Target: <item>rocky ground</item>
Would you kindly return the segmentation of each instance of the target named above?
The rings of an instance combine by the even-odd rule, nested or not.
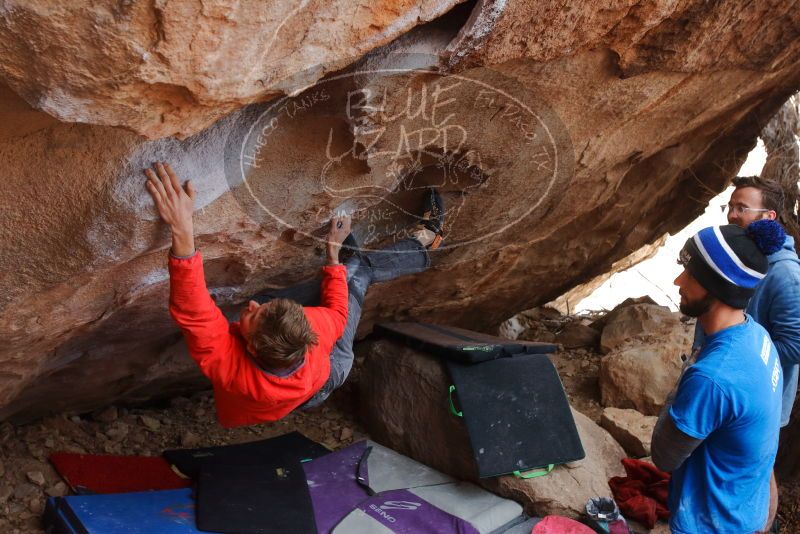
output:
[[[58,451],[101,454],[156,455],[169,448],[207,446],[252,441],[282,434],[296,430],[334,450],[366,436],[363,429],[351,414],[355,412],[350,405],[354,390],[347,388],[328,404],[312,411],[295,413],[278,423],[228,430],[218,425],[214,415],[213,398],[210,391],[199,393],[189,398],[179,397],[171,400],[168,405],[143,408],[110,407],[92,414],[55,416],[30,425],[15,427],[5,422],[0,428],[0,532],[12,534],[42,531],[41,516],[47,496],[68,494],[68,488],[47,460],[49,454]]]
[[[104,454],[157,455],[167,448],[204,446],[251,441],[297,430],[330,448],[338,448],[366,436],[366,431],[355,415],[358,411],[360,364],[367,355],[357,349],[357,362],[350,381],[325,405],[315,410],[293,414],[280,422],[230,430],[223,429],[215,422],[213,400],[210,392],[202,392],[190,397],[178,397],[160,406],[138,407],[111,406],[90,414],[54,416],[29,425],[15,427],[8,423],[0,424],[0,533],[42,532],[41,515],[47,495],[66,495],[68,488],[48,462],[48,455],[57,451]],[[517,334],[522,338],[561,343],[561,348],[553,358],[573,406],[599,424],[603,413],[600,382],[600,331],[597,327],[605,318],[597,316],[567,317],[550,310],[538,310],[527,314]],[[782,484],[780,516],[783,532],[800,532],[800,484]]]

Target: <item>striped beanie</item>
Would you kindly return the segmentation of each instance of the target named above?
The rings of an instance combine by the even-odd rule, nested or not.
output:
[[[766,275],[768,268],[768,261],[765,255],[778,251],[786,236],[781,226],[774,221],[760,220],[745,229],[735,225],[714,226],[703,229],[688,240],[680,253],[680,261],[694,278],[712,295],[727,305],[739,309],[745,308],[757,285]]]

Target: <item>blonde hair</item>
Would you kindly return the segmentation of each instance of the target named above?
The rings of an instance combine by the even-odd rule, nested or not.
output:
[[[292,300],[280,298],[270,301],[262,313],[251,339],[255,352],[254,356],[260,365],[274,369],[283,369],[291,366],[303,358],[306,352],[318,342],[318,336],[312,329],[306,317],[302,306]]]

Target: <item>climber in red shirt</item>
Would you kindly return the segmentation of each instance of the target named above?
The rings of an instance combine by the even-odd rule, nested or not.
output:
[[[338,262],[339,248],[350,231],[350,218],[333,218],[328,236],[327,263],[322,269],[321,306],[304,308],[289,299],[279,299],[260,305],[253,300],[242,310],[239,322],[229,323],[212,299],[206,287],[201,254],[195,250],[192,221],[194,190],[190,181],[182,188],[176,175],[168,164],[157,163],[154,170],[147,169],[147,186],[161,217],[171,227],[172,243],[169,259],[170,287],[169,309],[173,318],[183,331],[191,356],[213,384],[218,417],[221,424],[228,427],[278,420],[306,401],[324,385],[330,373],[329,354],[343,331],[348,317],[348,293],[345,267]]]
[[[148,179],[146,186],[163,221],[171,227],[172,243],[169,258],[170,288],[169,312],[183,332],[191,356],[213,384],[218,419],[223,426],[230,427],[279,420],[297,408],[309,408],[318,405],[346,380],[354,359],[352,347],[366,291],[372,283],[391,280],[399,276],[425,271],[431,263],[427,251],[438,247],[442,240],[444,208],[438,193],[432,188],[426,202],[426,212],[412,238],[400,240],[378,251],[368,253],[356,252],[343,266],[339,262],[339,252],[350,231],[350,217],[333,217],[327,240],[327,263],[322,269],[322,281],[310,283],[319,294],[308,296],[308,284],[255,296],[242,311],[238,322],[229,323],[211,298],[205,283],[201,254],[194,247],[192,215],[195,194],[190,180],[183,188],[169,164],[158,163],[145,171]]]

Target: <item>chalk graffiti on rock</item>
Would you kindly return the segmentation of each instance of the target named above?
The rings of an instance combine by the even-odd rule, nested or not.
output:
[[[268,104],[239,143],[239,172],[228,181],[243,205],[262,221],[270,220],[312,239],[323,239],[321,230],[334,211],[352,212],[354,233],[364,248],[411,236],[418,219],[425,190],[435,186],[445,200],[446,248],[458,247],[497,235],[543,206],[564,188],[554,186],[571,178],[572,156],[569,135],[553,111],[516,82],[491,72],[492,84],[479,78],[420,69],[358,70],[324,79],[294,98],[284,98]],[[298,188],[309,192],[311,213],[299,214],[288,193],[278,194],[271,184],[282,179],[273,169],[283,172],[282,158],[295,149],[291,171]],[[471,226],[460,221],[483,216],[494,209],[495,216],[480,226],[480,235],[459,233],[459,229]],[[497,202],[501,194],[514,201],[497,210]],[[298,157],[295,138],[310,147]]]

